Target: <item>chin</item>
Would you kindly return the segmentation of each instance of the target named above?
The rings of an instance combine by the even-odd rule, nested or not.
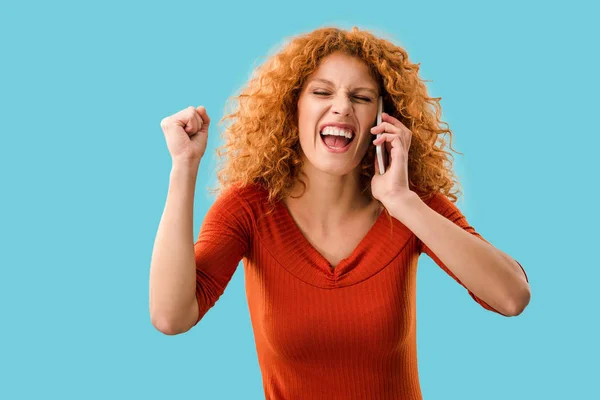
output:
[[[308,167],[309,169],[321,172],[333,176],[338,176],[340,177],[350,175],[358,168],[359,168],[368,148],[356,155],[356,159],[353,159],[350,155],[342,156],[336,160],[335,157],[328,157],[327,154],[319,154],[319,151],[315,152],[311,152],[310,156],[308,156],[301,146],[301,157],[303,160],[304,168]],[[350,151],[354,151],[354,149],[350,149]]]
[[[356,164],[355,162],[349,162],[345,164],[342,162],[328,162],[324,160],[319,160],[321,161],[313,165],[313,167],[321,172],[328,174],[332,176],[337,176],[341,177],[345,176],[350,175],[359,167],[360,163]]]

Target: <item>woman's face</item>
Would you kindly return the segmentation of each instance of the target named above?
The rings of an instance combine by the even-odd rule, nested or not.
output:
[[[379,92],[377,83],[370,75],[367,65],[360,59],[341,53],[333,53],[323,59],[316,71],[308,77],[298,100],[298,114],[299,140],[305,158],[318,170],[337,176],[348,174],[358,166],[375,137],[370,132],[370,128],[375,125]],[[335,136],[346,132],[328,128],[323,131],[323,126],[330,123],[347,125],[345,131],[351,132],[352,140],[344,149],[340,149],[346,142],[345,137]],[[332,149],[327,146],[324,139],[334,147],[338,149]],[[320,135],[324,132],[330,138]]]

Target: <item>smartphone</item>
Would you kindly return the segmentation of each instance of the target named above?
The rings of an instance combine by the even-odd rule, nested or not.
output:
[[[388,159],[385,144],[385,142],[376,146],[376,153],[380,175],[385,174],[385,168],[388,164]],[[383,101],[381,95],[378,99],[378,107],[376,125],[382,124]],[[376,134],[377,138],[379,138],[381,134]]]

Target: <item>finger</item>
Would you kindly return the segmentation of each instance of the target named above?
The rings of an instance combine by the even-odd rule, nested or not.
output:
[[[195,133],[201,130],[207,130],[210,122],[210,119],[208,115],[204,106],[199,106],[193,110],[193,116],[190,122],[191,128],[189,131]]]
[[[392,125],[388,122],[386,122],[372,129],[372,134],[380,134],[378,135],[386,134],[390,134],[399,136],[402,143],[407,150],[408,148],[409,150],[412,136],[412,132],[407,129]],[[386,127],[383,129],[379,127],[384,126]],[[387,128],[391,126],[392,128]]]
[[[192,134],[198,131],[200,125],[198,121],[198,117],[196,116],[192,116],[192,117],[187,123],[185,127],[185,131]]]
[[[196,115],[196,111],[194,107],[190,106],[180,112],[180,117],[178,118],[181,122],[183,126],[185,131],[189,133],[194,132],[198,129],[198,123],[195,117]]]
[[[405,152],[405,147],[400,137],[401,136],[395,135],[392,139],[390,143],[392,148],[391,147],[390,152],[394,151],[394,148],[398,154],[401,154]]]
[[[389,122],[382,122],[382,123],[372,128],[371,129],[371,133],[374,134],[379,134],[385,132],[393,133],[397,133],[401,132],[399,127],[395,126]]]
[[[196,125],[197,127],[197,123],[194,116],[192,116],[188,122],[186,124],[184,128],[185,131],[189,133],[195,132],[197,130]]]
[[[210,123],[210,119],[204,106],[200,106],[196,108],[196,112],[199,116],[201,119],[203,126],[209,127],[208,126]]]
[[[403,123],[394,117],[388,114],[383,113],[382,118],[393,124],[397,128],[398,128],[401,135],[401,139],[406,148],[409,149],[411,140],[413,134],[411,130],[406,127]],[[383,118],[384,114],[385,114],[385,118]]]
[[[174,114],[164,118],[161,122],[161,126],[164,129],[168,129],[174,126],[179,126],[185,129],[195,113],[195,108],[191,106],[181,110]]]
[[[393,138],[398,136],[398,134],[394,133],[380,133],[378,137],[372,142],[377,145],[386,142],[390,142],[394,139]]]
[[[384,134],[380,134],[380,137],[374,140],[372,144],[379,145],[385,143],[386,151],[390,154],[398,152],[400,154],[406,152],[406,148],[402,141],[400,135],[396,134],[386,133],[382,133]]]
[[[401,128],[408,129],[401,121],[391,115],[384,112],[383,114],[382,112],[382,121],[385,121],[390,123],[396,126]]]
[[[197,114],[199,113],[195,112],[192,121],[192,127],[193,127],[191,131],[192,133],[196,133],[202,129],[203,125],[202,118]]]

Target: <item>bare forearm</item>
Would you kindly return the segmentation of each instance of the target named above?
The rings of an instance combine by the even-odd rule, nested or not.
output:
[[[506,315],[518,315],[528,304],[530,295],[529,286],[521,269],[511,257],[458,226],[429,207],[415,193],[400,197],[392,202],[390,213],[414,233],[448,268],[464,285],[478,297],[497,310]]]
[[[190,328],[197,317],[197,310],[195,292],[196,284],[193,227],[193,204],[198,165],[182,163],[173,163],[166,203],[156,236],[152,256],[150,275],[150,311],[152,322],[156,328],[163,332],[174,334]]]

